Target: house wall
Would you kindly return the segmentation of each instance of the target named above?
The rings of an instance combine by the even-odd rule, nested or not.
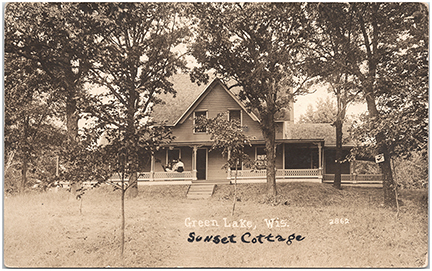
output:
[[[241,110],[241,108],[238,104],[223,88],[220,84],[216,84],[213,89],[211,89],[193,111],[208,111],[208,118],[215,118],[219,113],[226,112],[231,109],[236,109]],[[189,142],[210,141],[210,134],[204,133],[193,133],[193,113],[191,113],[184,122],[173,127],[172,132],[176,138],[173,142]],[[242,110],[242,125],[245,126],[244,133],[254,139],[263,139],[259,124],[252,119],[246,112]]]
[[[192,171],[192,155],[193,151],[192,148],[188,147],[182,147],[181,150],[181,157],[182,161],[184,164],[185,165],[184,170],[187,171]]]
[[[166,149],[161,149],[155,153],[155,171],[158,172],[163,171],[162,165],[165,165],[166,163]]]
[[[284,122],[276,122],[275,124],[276,126],[276,130],[275,128],[276,134],[276,139],[284,139],[284,134],[285,136],[284,130],[284,126],[285,128]]]
[[[219,180],[226,179],[227,177],[227,170],[222,168],[225,163],[226,163],[226,159],[224,158],[219,150],[213,150],[208,152],[208,160],[207,167],[208,165],[207,174],[207,180]]]
[[[226,112],[229,110],[242,110],[242,119],[243,132],[253,140],[264,140],[259,124],[251,118],[247,112],[243,110],[239,104],[225,90],[221,84],[217,83],[207,90],[190,110],[182,121],[172,128],[172,134],[176,137],[172,144],[174,147],[176,142],[189,143],[208,143],[211,139],[211,135],[207,133],[194,133],[193,128],[193,120],[194,116],[193,112],[202,111],[207,111],[207,118],[214,118],[220,113]],[[218,180],[227,178],[227,170],[221,168],[226,162],[226,158],[222,157],[221,152],[216,150],[207,152],[207,172],[206,179],[211,180]],[[181,147],[181,156],[184,163],[186,171],[192,170],[192,149],[189,147]],[[276,138],[280,139],[284,138],[284,131],[286,125],[291,121],[289,113],[285,120],[276,123]],[[276,147],[276,169],[284,169],[284,160],[283,145],[281,144]],[[245,151],[253,161],[256,157],[256,146],[245,148]],[[165,152],[159,155],[162,163],[166,163]],[[157,170],[161,169],[161,163],[155,167]],[[248,168],[243,167],[244,170]],[[264,147],[264,145],[259,146]]]

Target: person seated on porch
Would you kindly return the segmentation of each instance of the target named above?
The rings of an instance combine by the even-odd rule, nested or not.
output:
[[[177,163],[174,165],[173,170],[174,171],[180,172],[180,173],[184,171],[184,165],[181,159],[179,159]]]
[[[172,164],[170,163],[166,165],[162,165],[163,168],[165,172],[172,172],[173,171],[172,166]]]

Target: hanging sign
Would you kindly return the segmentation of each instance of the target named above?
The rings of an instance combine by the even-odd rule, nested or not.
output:
[[[384,154],[379,154],[375,156],[375,161],[376,163],[380,163],[384,162],[385,158],[384,160]]]

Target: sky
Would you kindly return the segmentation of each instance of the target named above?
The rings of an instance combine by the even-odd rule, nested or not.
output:
[[[305,114],[308,106],[310,103],[315,109],[318,98],[322,98],[324,101],[327,96],[330,96],[332,101],[336,102],[336,98],[333,94],[328,92],[326,88],[318,88],[316,92],[309,94],[296,97],[296,101],[294,104],[294,119],[297,123],[301,115]],[[347,111],[347,115],[358,115],[362,113],[367,111],[367,104],[363,103],[350,104]]]
[[[299,120],[301,115],[305,114],[309,105],[310,103],[315,110],[317,102],[320,98],[324,100],[328,97],[336,104],[336,96],[332,93],[328,92],[327,88],[323,87],[318,87],[315,92],[309,94],[297,96],[294,105],[294,121],[297,123]],[[367,107],[366,103],[362,102],[357,102],[357,103],[349,105],[347,111],[347,116],[358,115],[362,113],[367,112]]]

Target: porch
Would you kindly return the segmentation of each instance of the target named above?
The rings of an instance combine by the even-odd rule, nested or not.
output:
[[[185,171],[181,172],[138,172],[138,182],[156,182],[154,181],[163,182],[189,184],[197,182],[213,182],[210,180],[197,180],[197,171]],[[276,174],[276,178],[278,182],[289,181],[303,181],[322,182],[323,177],[321,169],[277,169]],[[237,179],[239,183],[251,183],[259,181],[266,181],[266,170],[237,170]],[[234,181],[236,172],[235,170],[229,170],[225,178],[228,183]],[[122,177],[118,174],[114,174],[109,180],[113,182],[120,182]],[[220,179],[225,179],[222,175]],[[127,176],[124,181],[128,181]]]
[[[219,151],[211,151],[211,142],[178,143],[174,146],[164,146],[148,158],[147,163],[143,163],[141,170],[138,174],[138,183],[145,185],[172,184],[213,183],[217,182],[234,183],[236,171],[234,167],[225,169],[226,158]],[[322,140],[283,140],[276,146],[276,182],[295,182],[332,183],[334,179],[335,163],[335,154],[333,146],[324,148]],[[267,172],[265,168],[266,162],[265,146],[262,141],[257,141],[251,146],[245,147],[245,152],[255,160],[255,164],[258,168],[253,170],[239,163],[237,173],[237,183],[257,183],[266,182]],[[344,162],[342,166],[342,185],[358,185],[382,186],[382,181],[378,175],[353,175],[352,162]],[[163,171],[168,164],[181,159],[184,164],[184,172]],[[121,181],[120,176],[113,176],[110,181],[117,182]],[[348,155],[349,149],[346,149],[344,155]]]
[[[198,180],[196,171],[172,172],[138,172],[138,183],[144,185],[174,185],[200,183],[213,183],[224,184],[233,183],[235,179],[235,171],[230,169],[226,178],[221,177],[219,180]],[[276,181],[280,183],[285,182],[304,182],[327,183],[331,184],[334,180],[334,174],[322,174],[322,169],[277,169],[276,174]],[[342,174],[342,186],[371,187],[382,188],[383,183],[382,174]],[[266,170],[237,170],[237,183],[262,183],[266,182]],[[112,182],[120,182],[122,177],[118,174],[115,174],[108,180]],[[127,177],[124,181],[128,181]]]

